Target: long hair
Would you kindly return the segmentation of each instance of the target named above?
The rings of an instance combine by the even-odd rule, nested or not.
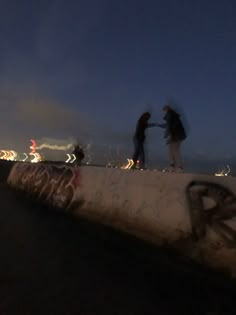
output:
[[[140,122],[144,122],[150,119],[151,115],[149,112],[145,112],[140,116],[139,121]]]

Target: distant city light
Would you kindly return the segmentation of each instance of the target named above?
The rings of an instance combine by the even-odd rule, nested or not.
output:
[[[68,150],[72,148],[73,148],[74,145],[70,143],[71,144],[65,145],[60,145],[62,146],[56,145],[51,145],[47,143],[44,143],[39,146],[36,146],[37,151],[38,150],[41,150],[47,148],[45,149],[58,150]]]
[[[28,159],[28,155],[26,153],[22,153],[25,155],[25,159],[24,157],[22,161],[24,162]]]
[[[228,164],[226,167],[228,169],[224,169],[219,172],[218,172],[213,175],[218,176],[228,176],[230,174],[231,170]]]
[[[127,159],[128,163],[124,166],[120,167],[123,169],[131,169],[134,164],[134,161],[131,159]]]
[[[31,153],[30,155],[34,156],[34,157],[31,161],[31,163],[37,163],[41,161],[42,159],[40,154],[38,153]]]
[[[67,152],[67,156],[68,158],[64,161],[67,163],[74,163],[75,159],[76,161],[76,156],[73,154],[68,154]]]

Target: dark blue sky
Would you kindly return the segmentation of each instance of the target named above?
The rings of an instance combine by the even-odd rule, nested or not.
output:
[[[162,107],[167,100],[173,99],[185,114],[189,128],[189,136],[184,148],[187,155],[213,157],[235,155],[236,83],[236,0],[210,0],[206,1],[178,0],[147,0],[143,1],[135,0],[53,0],[38,1],[14,0],[0,0],[0,101],[2,110],[0,121],[0,147],[18,148],[28,139],[76,137],[99,143],[128,144],[132,147],[132,136],[138,116],[147,108],[151,108],[154,121],[162,121]],[[160,151],[165,149],[162,130],[154,129],[149,132],[149,142]]]

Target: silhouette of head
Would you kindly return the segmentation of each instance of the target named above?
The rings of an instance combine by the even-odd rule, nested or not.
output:
[[[141,115],[140,120],[147,121],[149,120],[151,116],[150,112],[145,112]]]
[[[167,112],[171,110],[172,108],[171,109],[170,105],[164,105],[163,110],[163,111]]]

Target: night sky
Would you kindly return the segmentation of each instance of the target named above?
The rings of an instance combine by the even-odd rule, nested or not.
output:
[[[144,110],[152,110],[152,121],[162,122],[162,106],[169,100],[183,113],[188,135],[184,148],[184,154],[197,158],[235,157],[236,82],[236,0],[185,0],[156,0],[152,1],[126,0],[48,0],[42,1],[10,0],[0,0],[0,102],[1,106],[0,125],[0,149],[10,149],[25,150],[30,139],[57,141],[74,138],[86,143],[118,145],[130,147],[130,155],[132,155],[132,137],[137,119]],[[148,131],[148,145],[156,150],[156,156],[166,153],[162,129],[155,128]]]

